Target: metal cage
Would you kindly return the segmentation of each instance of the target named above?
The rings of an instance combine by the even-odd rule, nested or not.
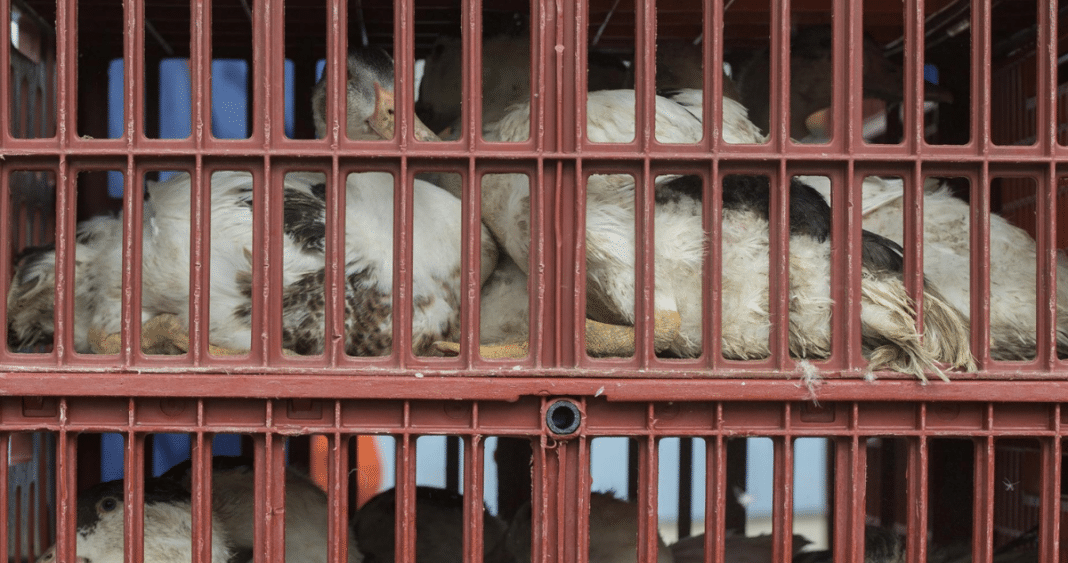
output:
[[[211,560],[211,442],[222,434],[241,435],[255,474],[253,561],[276,561],[285,553],[286,464],[307,468],[314,454],[323,465],[329,510],[328,561],[343,561],[361,481],[355,436],[391,437],[396,495],[396,560],[416,560],[418,437],[449,436],[446,486],[463,494],[462,561],[487,560],[482,498],[496,498],[498,515],[508,520],[531,501],[529,561],[592,562],[591,452],[595,438],[629,437],[626,497],[636,518],[634,556],[652,562],[658,554],[660,482],[666,472],[678,482],[676,537],[704,532],[701,561],[725,563],[745,554],[730,538],[747,535],[747,437],[771,442],[770,562],[793,561],[797,489],[825,486],[826,561],[862,561],[871,524],[901,535],[904,561],[1004,561],[1008,553],[1047,563],[1064,560],[1064,428],[1068,365],[1058,354],[1058,252],[1068,240],[1063,195],[1066,150],[1064,5],[1022,0],[908,0],[899,5],[852,1],[473,1],[207,0],[185,4],[151,0],[0,0],[6,34],[0,62],[0,184],[0,289],[8,294],[19,258],[30,247],[54,243],[54,342],[36,350],[0,346],[0,446],[10,453],[0,464],[1,548],[12,561],[33,561],[56,539],[58,561],[75,561],[78,494],[101,479],[101,434],[121,437],[126,562],[143,560],[145,485],[158,435],[185,434],[190,441],[193,551],[198,561]],[[978,369],[926,385],[898,372],[869,373],[861,340],[861,265],[864,180],[874,175],[902,179],[903,281],[914,301],[924,299],[924,181],[941,177],[969,205],[969,347]],[[494,359],[480,354],[479,240],[483,178],[506,173],[526,175],[529,185],[528,353],[519,359]],[[715,187],[737,173],[770,180],[769,356],[755,361],[726,358],[721,344],[722,202]],[[704,306],[697,357],[671,358],[656,353],[654,268],[656,179],[673,173],[698,176],[703,186]],[[634,354],[608,358],[587,354],[587,184],[592,174],[629,174],[635,182]],[[458,357],[430,357],[412,353],[414,182],[427,173],[456,175],[463,187]],[[345,350],[345,179],[369,171],[392,174],[392,348],[382,356],[356,357]],[[142,350],[144,185],[176,172],[189,173],[188,351],[166,356]],[[829,178],[831,186],[831,355],[809,363],[789,354],[790,178],[804,174]],[[324,351],[303,357],[283,350],[284,198],[280,186],[291,173],[324,174]],[[209,335],[212,174],[231,170],[251,175],[250,342],[247,354],[215,354]],[[113,354],[76,352],[77,223],[97,214],[121,212],[121,327]],[[1034,358],[1011,362],[991,354],[991,217],[997,212],[1036,241]],[[480,135],[490,27],[529,43],[530,129],[526,141],[498,143]],[[346,133],[346,52],[360,43],[385,47],[395,59],[396,136],[383,140],[351,140]],[[705,135],[695,144],[663,144],[654,133],[659,56],[675,40],[698,51]],[[458,38],[461,125],[456,140],[435,143],[415,138],[417,75],[443,35]],[[829,114],[823,143],[793,141],[791,91],[812,78],[793,69],[791,34],[813,25],[827,26]],[[604,53],[626,62],[637,134],[629,142],[597,143],[587,135],[588,68]],[[767,142],[735,145],[721,137],[725,95],[738,95],[724,72],[765,50],[766,103]],[[243,64],[243,131],[229,139],[218,133],[216,60]],[[902,70],[897,103],[869,106],[868,37]],[[173,135],[165,131],[167,65],[176,60],[188,69],[188,112]],[[797,439],[825,438],[822,486],[794,466]],[[321,61],[328,136],[313,140],[310,103]],[[681,438],[677,466],[661,469],[665,439]],[[933,72],[954,101],[928,108]],[[875,112],[883,122],[883,137],[866,137],[865,122]],[[326,453],[312,454],[306,440],[325,438]],[[497,492],[484,484],[495,458]],[[958,559],[939,550],[962,545]]]

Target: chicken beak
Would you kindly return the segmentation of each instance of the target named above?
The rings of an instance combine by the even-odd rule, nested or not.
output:
[[[376,81],[375,86],[375,109],[368,121],[370,128],[384,139],[393,139],[396,125],[395,116],[395,100],[393,92],[384,88]],[[430,130],[418,117],[414,115],[414,136],[417,141],[440,141],[439,137]]]

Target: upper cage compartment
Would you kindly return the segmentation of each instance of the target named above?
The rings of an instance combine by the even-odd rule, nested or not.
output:
[[[536,1],[457,8],[433,2],[291,3],[216,2],[187,8],[149,1],[135,5],[16,1],[5,10],[15,44],[4,51],[11,68],[43,68],[35,82],[14,71],[0,86],[13,109],[4,131],[4,220],[12,241],[4,250],[8,337],[3,363],[46,370],[97,367],[332,373],[379,367],[393,374],[612,373],[621,377],[807,375],[845,379],[1014,375],[1057,373],[1068,337],[1068,293],[1056,254],[1060,142],[1057,58],[1039,48],[1061,35],[1060,19],[1033,2],[978,3],[942,1],[892,8],[880,3],[709,4],[594,2],[552,8]],[[36,110],[44,126],[25,128],[23,116]]]

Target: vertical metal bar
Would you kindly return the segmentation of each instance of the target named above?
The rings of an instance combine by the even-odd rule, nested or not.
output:
[[[1054,432],[1053,438],[1043,439],[1040,444],[1041,466],[1040,472],[1039,529],[1038,548],[1039,560],[1050,561],[1059,561],[1060,547],[1060,527],[1062,523],[1062,510],[1060,501],[1062,492],[1061,481],[1063,466],[1063,444],[1061,418],[1062,412],[1061,405],[1055,403],[1051,408],[1052,413],[1051,421]]]
[[[338,563],[348,561],[348,549],[349,525],[347,517],[350,506],[348,469],[355,469],[358,476],[360,467],[346,468],[345,463],[349,458],[349,438],[341,434],[340,429],[342,422],[342,402],[336,399],[333,403],[334,409],[334,429],[328,438],[327,481],[327,490],[329,511],[328,516],[328,539],[327,562]],[[353,502],[350,507],[355,508],[357,503]]]
[[[530,274],[528,285],[530,296],[528,303],[530,322],[529,338],[530,354],[536,368],[545,364],[558,365],[550,355],[559,352],[559,344],[550,344],[547,352],[543,334],[548,334],[555,340],[560,331],[552,330],[559,327],[559,309],[557,300],[545,295],[547,280],[553,275],[557,275],[557,271],[549,268],[532,268],[530,264],[546,264],[545,257],[547,238],[546,233],[551,232],[546,203],[549,199],[546,195],[546,190],[541,188],[550,179],[559,175],[547,174],[544,159],[538,158],[533,174],[527,174],[530,187],[530,213],[531,237],[528,270]]]
[[[994,523],[995,452],[995,447],[993,435],[975,440],[975,477],[973,539],[973,560],[977,563],[991,563],[993,555]],[[992,407],[988,406],[986,414],[989,418]]]
[[[254,484],[254,508],[253,536],[254,540],[253,559],[255,563],[275,562],[275,546],[272,540],[276,514],[273,510],[273,489],[274,483],[270,473],[272,462],[273,445],[271,441],[272,435],[266,433],[262,435],[253,435],[251,439],[253,452]],[[270,427],[273,420],[273,402],[266,401],[267,426]]]
[[[76,213],[74,209],[77,200],[76,191],[77,171],[69,170],[67,158],[64,154],[60,158],[56,178],[56,231],[55,246],[56,260],[54,313],[55,317],[53,351],[58,363],[62,365],[69,362],[74,351],[73,338],[74,312],[75,248],[74,239],[76,232]]]
[[[212,0],[207,0],[190,4],[190,74],[192,134],[191,138],[195,147],[199,149],[204,148],[205,142],[211,135],[211,91],[212,29]],[[250,70],[253,80],[263,77]],[[251,114],[258,115],[263,110],[257,111],[255,107]],[[262,6],[256,6],[258,11]],[[255,41],[255,30],[253,34]]]
[[[144,115],[145,105],[140,86],[146,80],[144,60],[144,4],[136,2],[126,2],[124,6],[128,41],[124,42],[124,73],[123,77],[125,130],[123,134],[128,149],[123,192],[123,255],[122,286],[127,289],[122,292],[122,309],[121,336],[123,344],[119,352],[120,361],[125,365],[130,365],[132,359],[140,355],[141,251],[141,223],[143,192],[135,174],[136,166],[132,150],[141,144],[144,134]]]
[[[923,321],[924,279],[923,268],[924,200],[922,162],[919,158],[913,161],[912,172],[908,177],[902,177],[904,192],[903,234],[904,238],[904,282],[906,290],[914,301],[916,320],[922,334]]]
[[[557,463],[556,480],[556,521],[548,525],[557,527],[556,562],[561,563],[589,563],[590,543],[589,539],[591,478],[588,471],[590,460],[590,439],[584,437],[568,442],[559,443],[555,449]],[[575,546],[574,550],[569,549],[571,545]]]
[[[586,262],[585,258],[586,204],[586,187],[587,177],[580,158],[573,166],[560,160],[553,163],[542,160],[539,167],[542,182],[532,187],[540,196],[541,207],[535,220],[541,221],[539,255],[531,258],[553,265],[544,275],[539,275],[537,292],[549,296],[552,309],[550,318],[545,323],[552,323],[552,330],[547,332],[535,325],[532,334],[532,347],[536,343],[545,350],[542,354],[553,366],[574,365],[585,356],[585,290]]]
[[[655,57],[656,21],[655,0],[646,0],[635,5],[635,27],[634,31],[635,41],[634,73],[635,89],[635,137],[634,142],[643,155],[647,155],[654,136],[655,118]]]
[[[326,34],[326,58],[322,77],[327,83],[324,113],[324,137],[328,145],[336,152],[340,140],[348,138],[345,127],[346,117],[343,113],[345,106],[343,102],[346,98],[347,80],[347,44],[343,21],[347,23],[347,2],[330,2],[327,9],[328,19]]]
[[[723,93],[726,88],[726,77],[723,71],[724,32],[723,34],[724,10],[723,2],[708,0],[703,0],[703,7],[703,85],[703,92],[712,92],[710,96],[703,96],[703,115],[706,123],[722,124]],[[723,127],[714,127],[706,130],[716,131],[720,134],[710,135],[706,134],[704,140],[708,145],[714,161],[721,142]]]
[[[253,118],[258,115],[265,116],[263,127],[264,147],[275,147],[285,142],[285,89],[271,86],[285,84],[285,2],[266,2],[265,8],[261,13],[265,16],[262,23],[263,35],[258,38],[254,33],[253,40],[262,39],[264,43],[262,48],[265,55],[264,62],[264,82],[251,82],[263,97],[268,112],[262,114],[253,114]]]
[[[862,252],[862,188],[863,178],[856,178],[852,160],[847,164],[841,184],[848,188],[841,195],[839,207],[845,225],[842,264],[842,270],[846,273],[843,279],[843,290],[836,298],[836,305],[841,302],[846,308],[846,318],[842,328],[847,337],[842,351],[843,365],[848,366],[862,365],[865,361],[861,343],[862,326],[860,321],[862,294],[861,288]],[[838,301],[839,295],[844,301]]]
[[[480,354],[481,322],[481,292],[476,289],[481,287],[482,253],[481,228],[482,230],[481,183],[474,157],[468,157],[466,173],[462,179],[465,190],[469,195],[461,199],[461,210],[463,222],[461,248],[462,256],[466,256],[461,283],[461,288],[472,288],[462,292],[460,317],[462,353],[470,365]]]
[[[717,539],[725,537],[727,497],[730,493],[727,487],[727,449],[724,437],[720,432],[706,440],[706,481],[704,527],[704,561],[708,563],[723,563],[725,559],[724,542]],[[722,414],[722,403],[716,403],[717,414]],[[717,422],[721,417],[717,416]]]
[[[144,459],[144,435],[129,431],[125,435],[124,478],[124,536],[126,540],[124,554],[127,561],[137,561],[142,559],[144,540]],[[135,399],[129,399],[128,405],[131,420],[135,411]],[[130,420],[131,427],[135,421]]]
[[[464,22],[468,24],[462,27],[462,51],[465,55],[461,63],[462,96],[460,137],[468,151],[475,151],[481,146],[482,116],[482,9],[481,0],[462,0],[461,7]],[[463,190],[466,196],[461,198],[463,222],[461,247],[462,255],[467,258],[463,272],[462,287],[477,288],[481,286],[481,182],[477,170],[475,158],[471,156],[467,160],[467,170],[462,179]],[[464,291],[461,303],[461,332],[468,337],[460,339],[463,347],[461,353],[467,360],[469,365],[479,356],[480,314],[480,291]]]
[[[532,457],[532,485],[530,509],[531,532],[531,551],[529,555],[531,562],[539,562],[546,561],[546,552],[550,542],[549,534],[556,534],[556,530],[546,530],[547,516],[553,498],[550,494],[551,475],[548,466],[548,438],[543,434],[538,442],[538,446],[533,448]],[[516,554],[518,559],[524,554]],[[523,516],[516,514],[516,519]]]
[[[0,113],[0,146],[10,145],[14,133],[13,128],[14,124],[12,108],[16,107],[11,82],[11,70],[0,73],[0,107],[4,108]],[[0,0],[0,26],[6,30],[11,30],[11,0]],[[0,69],[12,69],[10,53],[14,47],[9,39],[0,48]],[[41,108],[43,114],[45,108]],[[5,213],[2,217],[8,217]],[[11,232],[7,230],[2,232]]]
[[[1036,334],[1039,365],[1046,370],[1052,370],[1056,364],[1057,320],[1057,225],[1058,209],[1056,164],[1057,132],[1059,125],[1056,108],[1058,92],[1058,54],[1056,44],[1058,12],[1060,7],[1048,2],[1038,2],[1037,45],[1042,47],[1036,48],[1036,142],[1041,153],[1050,160],[1044,177],[1037,180],[1039,185],[1036,195],[1036,224],[1038,283],[1036,298],[1038,308]]]
[[[461,116],[462,129],[459,136],[469,149],[480,146],[482,126],[482,57],[482,0],[462,0],[461,5],[464,25],[461,26],[462,51],[461,72],[462,95]],[[531,85],[537,84],[531,80]]]
[[[772,2],[770,22],[769,95],[769,135],[771,139],[771,150],[781,153],[790,141],[790,113],[789,100],[791,91],[790,44],[790,0],[782,0],[778,2]]]
[[[265,510],[270,516],[266,517],[265,544],[264,556],[268,562],[284,561],[285,553],[285,463],[286,451],[283,437],[276,440],[276,434],[267,431],[262,439],[264,453],[263,460],[263,478],[265,486]],[[268,402],[268,416],[272,418],[274,402]],[[269,428],[273,425],[268,423],[265,427]]]
[[[833,528],[831,532],[832,540],[831,549],[835,561],[863,561],[863,555],[857,556],[857,545],[852,521],[853,515],[852,495],[850,489],[853,480],[852,469],[852,442],[850,438],[844,438],[840,437],[831,441],[834,451],[834,478]],[[863,550],[861,541],[861,554]]]
[[[413,223],[412,187],[414,175],[409,173],[405,151],[413,138],[412,123],[412,106],[406,81],[412,74],[411,70],[414,54],[408,46],[414,45],[414,32],[410,23],[414,12],[411,0],[402,0],[394,3],[395,16],[394,20],[395,92],[396,116],[399,154],[399,177],[395,178],[393,239],[394,247],[392,327],[393,331],[393,354],[399,368],[406,366],[413,354],[411,317],[412,295],[411,267],[413,259],[411,227]]]
[[[76,215],[73,211],[77,202],[74,179],[69,176],[68,163],[66,153],[73,137],[77,136],[77,0],[56,0],[56,41],[57,59],[56,63],[57,97],[57,147],[60,152],[59,164],[56,173],[56,237],[55,242],[56,260],[54,312],[55,316],[53,353],[59,365],[67,363],[73,348],[72,331],[68,327],[73,325],[73,293],[74,265],[73,235],[75,231]]]
[[[991,96],[991,77],[992,71],[989,63],[991,59],[991,0],[976,0],[972,5],[972,19],[970,28],[972,32],[971,59],[971,95],[972,105],[971,122],[976,148],[980,156],[989,156],[992,145],[990,124]]]
[[[10,455],[5,455],[0,461],[0,506],[5,507],[0,513],[0,530],[12,530],[9,511],[6,507],[10,507],[10,488],[9,473]],[[30,552],[32,557],[38,555],[34,546],[33,537],[46,541],[38,527],[45,519],[41,518],[31,518],[27,524],[31,547]],[[46,488],[45,484],[50,476],[44,472],[39,472],[36,476],[37,487],[35,492],[39,496],[44,496]],[[3,431],[0,435],[0,452],[11,452],[11,434]],[[0,553],[11,554],[9,543],[10,533],[2,533],[0,537]],[[42,505],[31,496],[29,500],[32,509]],[[20,555],[18,551],[14,552],[18,554],[15,560],[18,563]]]
[[[203,169],[203,160],[198,154],[195,160],[194,168],[190,173],[190,246],[190,309],[189,313],[190,347],[189,353],[194,366],[202,365],[207,358],[209,337],[210,309],[210,261],[209,252],[211,241],[211,172]]]
[[[551,74],[542,69],[539,78],[547,82],[554,95],[547,100],[544,96],[535,102],[539,118],[539,128],[551,123],[556,126],[546,136],[545,141],[552,144],[536,144],[537,149],[572,151],[582,146],[585,137],[586,123],[586,94],[577,90],[577,84],[569,79],[574,75],[565,55],[569,47],[576,49],[589,44],[585,22],[589,7],[585,0],[576,0],[576,3],[556,2],[553,11],[543,8],[542,18],[551,18],[552,25],[542,26],[545,32],[540,34],[542,59],[540,65],[551,64],[555,72]],[[565,23],[575,21],[573,33],[569,35]],[[574,119],[571,118],[570,109],[575,109]],[[549,40],[549,33],[553,33],[551,44]],[[573,86],[569,91],[566,87],[567,83]],[[566,134],[570,129],[572,136]],[[532,124],[535,117],[532,113]],[[563,47],[557,51],[557,46]]]
[[[394,289],[393,304],[393,351],[398,367],[406,367],[413,356],[412,341],[412,300],[413,284],[412,280],[414,207],[413,196],[414,173],[408,169],[407,158],[402,154],[400,160],[400,170],[394,192],[394,248],[393,285]]]
[[[1036,299],[1036,328],[1037,362],[1040,369],[1047,372],[1052,371],[1057,364],[1057,278],[1058,250],[1056,245],[1058,208],[1056,163],[1052,156],[1051,144],[1044,142],[1044,147],[1050,159],[1042,174],[1037,174],[1033,177],[1036,184],[1035,199],[1036,260],[1037,276]]]
[[[924,72],[925,62],[924,40],[925,0],[904,0],[904,46],[903,91],[904,101],[902,105],[904,130],[903,143],[906,151],[917,155],[921,154],[925,145],[925,115],[924,111],[925,85]],[[910,240],[907,235],[905,240]]]
[[[75,537],[77,525],[77,461],[78,457],[77,436],[67,429],[67,403],[65,398],[59,398],[60,414],[59,418],[60,426],[57,450],[56,479],[56,506],[71,508],[57,511],[56,522],[57,544],[57,561],[75,561],[76,545]]]
[[[78,52],[77,0],[56,0],[56,42],[57,138],[60,151],[65,151],[77,134],[77,70]]]
[[[143,191],[136,175],[136,164],[132,153],[127,156],[127,164],[124,182],[123,207],[123,259],[122,286],[128,289],[122,293],[122,326],[121,330],[123,345],[119,352],[121,364],[129,366],[133,359],[141,355],[140,334],[142,287],[142,252]]]
[[[347,173],[343,174],[339,164],[338,141],[347,137],[347,132],[340,130],[340,123],[348,123],[345,119],[337,120],[346,105],[342,103],[347,89],[347,42],[342,22],[347,21],[347,2],[333,2],[328,9],[326,56],[323,78],[327,81],[325,114],[323,118],[326,123],[325,137],[332,150],[330,158],[330,169],[326,175],[326,198],[327,202],[324,292],[324,301],[327,305],[324,322],[324,329],[331,337],[324,340],[324,353],[327,365],[331,367],[339,365],[346,352],[347,338],[344,314],[345,304],[346,273],[344,268],[346,251],[345,224],[347,200]]]
[[[971,186],[970,210],[971,285],[970,289],[971,311],[972,349],[977,363],[981,369],[990,364],[990,249],[989,240],[991,207],[990,202],[990,185],[991,181],[988,161],[983,161],[979,166],[978,179],[973,175],[969,178]]]
[[[849,494],[851,539],[852,553],[857,554],[857,561],[865,559],[865,531],[866,513],[865,498],[867,478],[866,462],[867,458],[866,441],[855,433],[849,437],[850,458],[849,462],[851,467],[848,478],[853,487]],[[853,401],[850,419],[850,429],[856,432],[860,405]],[[842,503],[840,497],[837,502]]]
[[[844,55],[834,67],[835,81],[834,93],[843,92],[842,104],[835,104],[835,136],[845,142],[841,145],[849,155],[853,155],[859,147],[863,147],[863,64],[863,15],[860,2],[851,2],[847,0],[836,0],[837,4],[836,12],[844,17],[835,18],[836,41],[839,46],[845,43],[844,53],[840,46],[835,52]],[[844,137],[838,137],[838,132],[844,132]],[[837,87],[841,82],[841,90]],[[844,73],[839,72],[844,69]]]
[[[270,130],[283,128],[273,124],[275,118],[273,114],[270,86],[276,81],[281,84],[283,76],[274,76],[272,65],[274,31],[272,23],[276,17],[279,22],[283,21],[281,3],[264,0],[254,0],[251,19],[252,27],[252,58],[250,66],[248,85],[252,95],[250,117],[252,121],[249,127],[249,140],[261,142],[267,147],[271,141]],[[284,32],[280,29],[277,37],[284,37]],[[262,121],[256,122],[263,115]]]
[[[397,0],[394,4],[395,13],[394,24],[395,97],[396,126],[399,136],[398,141],[402,151],[409,146],[414,139],[413,86],[412,88],[414,59],[414,28],[413,24],[414,14],[413,0]]]
[[[650,170],[650,158],[648,154],[649,138],[644,139],[642,169],[635,188],[635,266],[634,279],[636,302],[632,305],[635,309],[634,336],[635,358],[640,369],[648,368],[655,355],[653,343],[655,305],[655,259],[656,246],[654,240],[655,231],[654,196],[654,178]],[[652,101],[644,106],[647,110],[656,111]]]
[[[709,171],[703,187],[705,194],[722,193],[713,187],[723,184],[719,172],[719,152],[722,140],[723,105],[722,101],[726,78],[723,72],[723,58],[724,42],[723,31],[724,10],[722,1],[705,0],[703,10],[704,64],[704,92],[713,92],[711,96],[703,96],[703,115],[714,127],[705,130],[717,131],[717,134],[706,134],[704,142],[708,143],[710,158]],[[702,226],[709,235],[707,249],[702,257],[702,296],[709,301],[702,302],[702,310],[706,312],[702,320],[702,343],[706,366],[715,370],[722,362],[722,274],[722,197],[706,196],[702,198]]]
[[[917,437],[907,440],[906,498],[907,502],[906,524],[909,531],[926,530],[928,515],[928,484],[929,442],[922,430],[922,420],[923,422],[926,404],[922,403],[917,407],[920,412],[921,432]],[[926,534],[913,532],[908,534],[906,548],[909,561],[927,561],[927,553]]]
[[[284,95],[277,95],[276,89],[269,88],[272,83],[284,81],[284,53],[275,48],[274,35],[284,35],[284,29],[274,27],[276,22],[284,22],[284,7],[281,3],[264,1],[264,6],[260,13],[265,17],[254,19],[253,35],[254,51],[264,54],[259,65],[264,81],[252,82],[256,86],[253,91],[260,93],[266,111],[260,114],[265,116],[262,128],[264,146],[273,146],[276,142],[275,130],[282,131],[284,127]],[[254,215],[254,232],[262,232],[264,249],[268,258],[264,268],[270,267],[270,274],[266,276],[270,283],[265,293],[271,294],[264,307],[269,319],[282,319],[283,257],[282,245],[283,237],[277,236],[278,230],[269,227],[282,225],[284,208],[282,190],[272,188],[284,184],[284,169],[274,166],[270,151],[263,154],[262,187],[266,204],[265,225],[255,224],[258,217]],[[266,323],[269,325],[265,335],[266,357],[273,361],[280,361],[282,357],[282,323]],[[284,133],[276,137],[284,139]]]
[[[188,352],[193,365],[199,367],[207,356],[208,328],[210,312],[210,261],[207,254],[210,243],[210,175],[205,179],[201,154],[198,150],[195,159],[194,168],[190,173],[190,244],[189,285],[190,291],[189,314],[190,348]],[[200,150],[205,146],[204,130],[210,127],[211,74],[210,70],[212,47],[211,42],[212,16],[212,5],[210,1],[203,3],[198,2],[190,5],[190,71],[192,134],[193,145]]]
[[[26,230],[24,214],[20,213],[16,215],[12,209],[11,183],[10,172],[4,162],[0,160],[0,232],[7,233],[13,233],[16,229],[21,234]],[[7,295],[10,289],[10,283],[13,267],[12,252],[17,249],[21,249],[24,245],[22,240],[16,240],[0,245],[0,291],[3,295]],[[13,351],[4,341],[0,346],[0,358],[10,362],[9,355]],[[0,307],[0,326],[8,327],[7,307]],[[6,130],[0,129],[0,147],[6,142]],[[0,48],[0,53],[7,53],[6,48]],[[7,76],[11,73],[3,72],[0,76]],[[4,99],[0,94],[0,105]],[[25,209],[25,205],[20,205],[19,209]],[[0,128],[5,126],[0,120]],[[14,220],[15,228],[11,225]],[[6,113],[0,110],[0,114]],[[10,12],[0,12],[1,14]]]
[[[141,93],[141,86],[148,80],[158,80],[158,75],[154,77],[146,77],[144,34],[145,6],[143,2],[124,2],[124,12],[126,33],[123,52],[123,81],[125,126],[121,136],[125,138],[127,148],[139,146],[138,141],[144,138],[145,125],[145,98]]]
[[[723,209],[722,192],[717,188],[722,185],[723,178],[718,159],[714,157],[710,165],[709,179],[704,188],[706,194],[721,194],[702,198],[703,210],[702,224],[706,226],[709,238],[708,249],[703,257],[703,269],[705,273],[703,285],[703,294],[711,301],[704,303],[703,309],[707,312],[702,321],[702,340],[709,367],[714,369],[723,363],[722,337],[723,301],[722,287],[723,273],[721,266],[723,262],[723,232],[722,213]]]
[[[791,560],[793,552],[793,521],[794,473],[794,446],[792,437],[788,435],[772,438],[774,457],[773,480],[774,485],[772,516],[773,520],[772,529],[773,540],[771,561],[778,563]],[[785,416],[784,420],[790,420],[790,403],[785,403],[783,407]]]
[[[397,446],[395,465],[397,469],[395,532],[395,544],[396,562],[411,563],[416,561],[416,533],[415,524],[417,516],[416,511],[416,457],[418,453],[415,448],[416,442],[415,437],[411,433],[411,403],[407,401],[404,404],[404,431]]]
[[[552,206],[543,208],[542,225],[551,225],[552,231],[543,228],[542,260],[553,264],[556,285],[546,289],[554,293],[555,332],[551,333],[555,365],[574,365],[585,356],[585,293],[586,277],[585,260],[587,181],[582,158],[573,161],[557,160],[547,177],[552,183],[538,184],[535,189],[553,194],[542,200],[543,205],[551,199]],[[566,55],[588,46],[587,23],[589,5],[586,1],[556,3],[552,24],[542,38],[543,64],[553,60],[556,72],[542,76],[549,84],[557,97],[537,100],[541,127],[547,128],[543,146],[546,150],[577,152],[583,147],[587,122],[586,93],[572,77],[581,70],[571,67],[575,59]],[[548,43],[549,32],[553,33],[554,43]],[[540,161],[547,166],[552,162]]]
[[[649,403],[646,408],[646,430],[649,434],[638,438],[640,445],[640,461],[639,484],[642,494],[632,499],[637,501],[638,515],[638,561],[657,561],[657,544],[659,524],[658,513],[658,455],[657,440],[651,432],[655,428],[656,418],[654,403]]]
[[[790,262],[788,258],[790,249],[789,240],[790,228],[788,210],[790,178],[787,171],[785,160],[780,160],[777,172],[770,180],[772,188],[770,192],[768,225],[769,241],[769,283],[768,310],[771,323],[769,347],[771,354],[771,361],[776,370],[787,370],[792,361],[789,356],[789,297]]]
[[[475,434],[464,438],[465,452],[464,461],[464,523],[463,554],[463,561],[473,563],[482,563],[484,552],[483,488],[484,474],[484,442],[481,435]],[[477,402],[472,407],[477,414]]]
[[[190,457],[190,485],[192,508],[191,514],[192,522],[192,542],[193,552],[200,561],[210,561],[212,553],[212,490],[213,474],[212,451],[212,437],[206,437],[203,432],[197,431],[192,438]]]

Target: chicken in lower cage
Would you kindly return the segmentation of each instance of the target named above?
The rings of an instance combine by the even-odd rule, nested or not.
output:
[[[143,554],[145,563],[190,563],[193,559],[191,498],[189,492],[179,484],[167,479],[146,479],[144,483]],[[101,483],[78,495],[77,506],[76,554],[78,563],[124,563],[125,528],[124,523],[125,501],[123,480]],[[243,563],[251,558],[251,552],[243,552],[236,548],[220,518],[214,515],[211,526],[211,563]],[[38,558],[37,563],[55,563],[57,555],[56,547],[52,546]]]
[[[724,538],[724,563],[768,563],[773,561],[773,536],[767,534],[755,536],[744,536],[728,532]],[[703,533],[678,540],[670,548],[675,563],[702,563],[706,561],[704,547],[706,537]],[[804,554],[802,549],[811,542],[802,535],[796,534],[792,537],[793,554],[797,563],[797,556]]]
[[[463,535],[466,525],[463,510],[463,496],[449,490],[419,485],[415,492],[415,563],[463,563]],[[364,554],[364,563],[391,563],[395,562],[395,518],[397,502],[395,489],[390,489],[375,496],[357,511],[352,523],[360,549]],[[504,544],[506,527],[500,520],[484,509],[482,517],[483,525],[484,563],[510,563],[512,559]]]
[[[306,476],[287,466],[285,485],[285,560],[290,563],[329,563],[328,538],[330,510],[327,495]],[[212,504],[216,522],[222,526],[236,550],[251,553],[255,546],[254,536],[255,504],[255,476],[251,458],[218,456],[213,458],[212,483]],[[184,488],[191,491],[191,463],[187,461],[173,467],[161,476],[180,484]],[[351,532],[347,540],[347,563],[359,563],[364,559]]]
[[[589,498],[589,563],[638,563],[638,505],[618,498],[611,493],[593,492]],[[506,540],[509,552],[515,557],[515,563],[531,563],[532,553],[531,504],[525,503],[516,513],[508,529]],[[657,563],[674,563],[672,552],[657,534]]]
[[[864,563],[905,563],[905,543],[902,537],[890,530],[878,526],[866,525],[864,531]],[[831,549],[794,554],[793,563],[832,563],[834,559]]]
[[[352,355],[384,355],[392,350],[393,239],[393,175],[383,172],[350,173],[345,181],[345,265],[343,295],[346,352]],[[412,195],[412,329],[413,353],[431,354],[434,341],[459,340],[460,318],[462,214],[459,200],[435,185],[415,179]],[[287,174],[282,189],[284,209],[282,229],[282,347],[300,354],[321,353],[324,347],[326,214],[325,175],[300,172]],[[259,289],[253,286],[253,178],[248,172],[228,171],[211,174],[211,262],[209,342],[224,349],[220,353],[250,349],[252,304]],[[190,177],[180,174],[148,187],[143,213],[141,310],[144,327],[155,328],[148,321],[159,316],[177,315],[179,338],[187,332],[189,310],[190,218]],[[75,247],[73,344],[78,352],[117,352],[121,319],[122,217],[98,217],[79,224]],[[17,265],[8,296],[8,342],[14,350],[52,342],[56,254],[51,246],[26,251]],[[372,74],[361,82],[371,90],[349,90],[349,133],[377,136],[365,125],[374,108],[375,86],[392,89],[392,62],[366,50],[357,71]],[[482,228],[482,282],[488,278],[496,262],[497,249],[487,230]]]

